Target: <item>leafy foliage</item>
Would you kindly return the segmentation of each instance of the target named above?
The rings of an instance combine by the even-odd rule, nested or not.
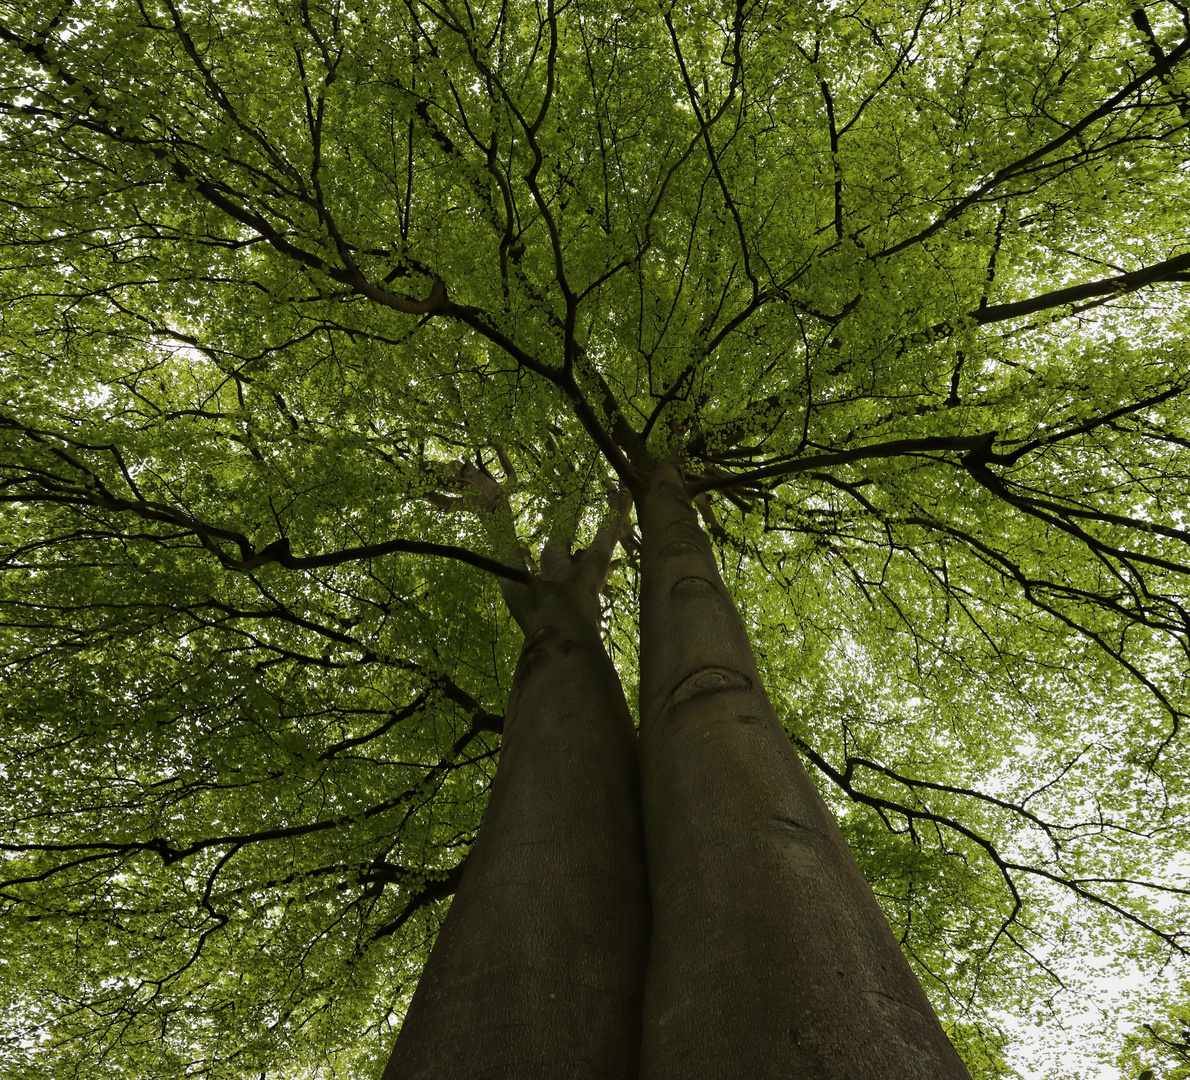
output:
[[[1190,1015],[1185,1000],[1167,1003],[1154,1018],[1126,1037],[1124,1048],[1117,1059],[1124,1076],[1136,1076],[1138,1080],[1182,1080],[1190,1074]]]
[[[1190,16],[1180,4],[863,0],[828,5],[419,2],[41,2],[3,7],[0,190],[0,473],[4,681],[4,1004],[19,1030],[0,1052],[11,1075],[365,1075],[384,1054],[479,822],[518,636],[483,570],[516,575],[509,552],[571,525],[590,536],[609,475],[626,480],[643,450],[682,455],[778,707],[839,816],[899,935],[976,1069],[1004,1071],[998,1012],[1047,1017],[1085,949],[1152,964],[1184,952],[1187,889],[1167,872],[1187,842],[1188,581],[1186,143]],[[607,593],[607,635],[627,687],[636,681],[632,541]],[[499,476],[516,516],[517,536],[493,541],[474,512],[461,460]]]

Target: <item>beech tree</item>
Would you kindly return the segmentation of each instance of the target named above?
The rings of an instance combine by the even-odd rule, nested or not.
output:
[[[1188,472],[1186,162],[1190,12],[1179,3],[885,2],[776,4],[212,2],[36,0],[1,15],[0,520],[4,746],[0,1059],[11,1076],[375,1076],[401,1043],[476,1048],[454,988],[505,986],[521,944],[476,966],[466,946],[429,955],[456,890],[455,927],[536,904],[597,931],[588,955],[606,981],[586,984],[573,966],[554,975],[592,1001],[508,995],[505,1025],[528,1013],[569,1047],[596,1013],[644,1045],[643,1076],[720,1074],[728,1042],[830,1064],[867,1039],[883,1054],[928,1006],[893,968],[908,963],[974,1077],[1006,1075],[1005,1014],[1061,1028],[1099,958],[1154,973],[1186,951]],[[811,1047],[767,1017],[834,1013],[851,1010]],[[604,892],[576,890],[561,864],[603,880]],[[1127,1063],[1164,1068],[1139,1042]]]

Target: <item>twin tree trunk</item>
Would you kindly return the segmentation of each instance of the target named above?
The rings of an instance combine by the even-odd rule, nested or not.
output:
[[[526,639],[512,688],[501,755],[482,829],[406,1017],[383,1080],[470,1080],[531,1077],[666,1080],[969,1080],[831,815],[801,764],[763,689],[745,629],[725,587],[676,465],[656,465],[636,507],[641,534],[641,664],[639,774],[636,740],[620,685],[599,634],[597,593],[609,550],[580,553],[549,580],[505,590]]]
[[[676,1080],[778,1077],[814,1080],[967,1080],[967,1071],[946,1037],[838,827],[797,756],[764,691],[747,635],[675,465],[660,464],[637,510],[642,539],[640,745],[644,821],[653,924],[645,997],[641,1076],[647,1080]]]
[[[445,1080],[629,1078],[637,1076],[642,1015],[641,1001],[649,943],[649,909],[642,836],[636,735],[618,676],[604,648],[598,621],[598,594],[606,569],[606,557],[591,552],[542,563],[565,562],[555,580],[505,588],[505,598],[526,636],[508,701],[499,763],[481,829],[402,1026],[383,1080]]]

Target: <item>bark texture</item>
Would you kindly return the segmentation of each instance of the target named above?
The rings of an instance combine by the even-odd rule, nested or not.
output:
[[[643,982],[648,949],[649,911],[644,868],[636,736],[617,674],[604,648],[598,624],[597,591],[606,568],[606,551],[543,559],[543,580],[507,588],[505,596],[526,637],[511,691],[499,764],[480,832],[451,907],[414,996],[384,1076],[385,1080],[457,1080],[507,1078],[634,1078],[638,1075]]]
[[[642,536],[641,657],[641,766],[647,861],[653,909],[653,932],[644,1008],[641,1080],[732,1080],[774,1077],[814,1080],[969,1080],[832,816],[806,773],[764,691],[744,626],[727,591],[676,465],[659,464],[637,507]]]

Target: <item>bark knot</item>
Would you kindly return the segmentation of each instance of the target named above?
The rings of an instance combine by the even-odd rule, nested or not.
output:
[[[708,578],[696,575],[681,578],[675,582],[671,589],[672,596],[706,593],[717,593],[717,587],[715,582]]]
[[[659,558],[665,558],[678,557],[689,554],[702,554],[702,547],[694,541],[685,539],[678,539],[664,545],[659,552]]]
[[[752,683],[748,676],[734,669],[720,666],[707,666],[696,671],[681,681],[670,696],[668,706],[673,707],[697,697],[729,690],[751,690]]]

